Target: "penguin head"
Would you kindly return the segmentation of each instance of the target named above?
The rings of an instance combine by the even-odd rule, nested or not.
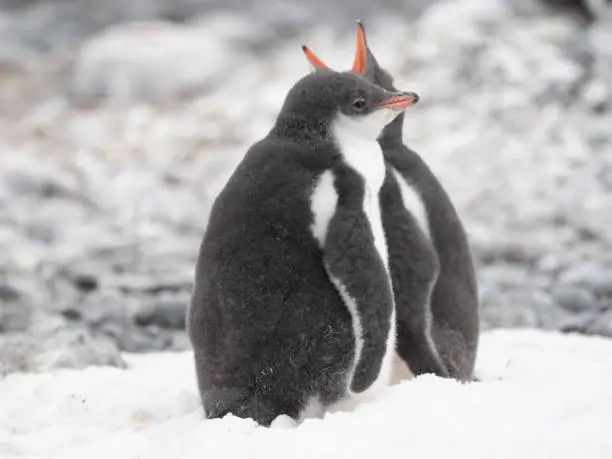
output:
[[[301,79],[288,91],[279,119],[285,120],[300,120],[298,128],[302,129],[309,127],[317,131],[320,137],[329,137],[335,127],[340,126],[351,131],[358,136],[376,139],[385,127],[390,122],[407,108],[415,104],[419,99],[417,94],[409,92],[403,93],[389,90],[374,84],[361,74],[354,72],[339,72],[320,66],[315,71]],[[303,51],[314,56],[306,46]]]
[[[367,44],[365,28],[362,22],[357,19],[357,37],[356,50],[352,69],[349,71],[363,76],[375,84],[389,91],[398,91],[393,82],[393,78],[386,70],[381,67]],[[328,67],[310,50],[303,46],[302,48],[306,57],[314,69],[327,69]]]
[[[357,39],[356,50],[352,69],[348,72],[361,76],[369,81],[387,91],[397,93],[398,91],[394,84],[392,76],[385,70],[381,68],[367,44],[365,29],[364,25],[358,19]],[[402,139],[403,114],[399,116],[396,116],[392,122],[387,124],[379,139],[397,141]],[[329,68],[312,51],[307,48],[303,47],[303,50],[309,62],[316,71],[322,71]],[[417,96],[414,102],[418,100]]]

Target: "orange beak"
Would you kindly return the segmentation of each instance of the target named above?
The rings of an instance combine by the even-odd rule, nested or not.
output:
[[[353,66],[351,71],[359,74],[364,75],[366,71],[367,65],[367,44],[365,34],[365,30],[363,25],[358,19],[357,23],[358,25],[357,38],[356,51]]]
[[[419,96],[415,93],[409,92],[403,94],[399,96],[392,97],[379,105],[378,108],[385,108],[390,109],[396,111],[402,111],[412,106],[418,102]]]
[[[328,69],[328,66],[311,51],[307,46],[303,45],[302,44],[302,49],[306,57],[311,64],[314,68],[323,69]]]

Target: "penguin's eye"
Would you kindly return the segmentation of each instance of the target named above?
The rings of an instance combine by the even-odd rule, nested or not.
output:
[[[357,111],[362,111],[366,106],[366,100],[363,98],[357,98],[353,103],[353,109],[355,109]]]

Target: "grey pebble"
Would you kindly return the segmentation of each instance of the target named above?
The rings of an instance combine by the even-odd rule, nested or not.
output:
[[[592,322],[586,329],[587,333],[598,335],[612,338],[612,310],[605,313]]]
[[[582,312],[584,313],[574,314],[570,316],[560,325],[559,330],[563,332],[570,333],[588,334],[588,328],[599,318],[599,314],[592,312]]]
[[[612,295],[612,269],[604,266],[598,263],[586,263],[568,269],[559,276],[558,283],[562,285],[582,286],[590,290],[598,296]]]
[[[527,306],[521,305],[514,305],[514,307],[508,305],[505,305],[494,308],[488,308],[483,310],[481,319],[484,323],[484,329],[495,328],[520,328],[524,327],[531,328],[537,328],[539,319],[536,312]]]
[[[530,274],[527,268],[524,266],[516,264],[496,264],[482,267],[477,273],[480,282],[490,285],[495,285],[501,290],[519,287],[529,284]]]
[[[596,276],[591,279],[591,284],[594,291],[598,296],[612,296],[612,269],[608,268],[606,269],[602,269]]]
[[[23,289],[23,285],[18,286],[8,282],[0,282],[0,333],[17,332],[21,332],[27,330],[30,324],[32,313],[32,305]]]
[[[5,302],[0,299],[0,333],[13,332],[22,332],[27,330],[30,324],[31,318],[31,308],[24,304],[20,304],[15,302]]]
[[[555,276],[566,268],[568,262],[561,257],[560,258],[559,254],[552,253],[546,255],[539,259],[535,266],[536,269],[540,272],[551,277]]]
[[[172,334],[166,333],[161,329],[154,327],[138,327],[129,323],[107,322],[95,328],[98,332],[112,339],[122,351],[134,353],[160,351],[167,350],[170,346],[172,342]]]
[[[558,329],[563,326],[571,314],[558,306],[552,295],[538,288],[527,287],[525,288],[502,291],[486,289],[481,297],[481,315],[487,326],[496,327],[521,327],[540,328],[550,330]]]
[[[113,366],[123,368],[125,363],[116,344],[111,340],[103,336],[93,333],[82,327],[65,327],[49,333],[38,334],[26,333],[0,335],[0,376],[13,372],[39,372],[59,368],[81,369],[88,366],[97,365]]]
[[[133,274],[129,275],[118,275],[105,280],[106,287],[113,288],[125,293],[158,294],[162,292],[173,292],[190,291],[193,283],[193,279],[190,275],[174,274],[157,275],[139,274]]]
[[[551,293],[556,303],[568,311],[574,313],[580,313],[586,311],[593,311],[597,306],[597,299],[591,291],[585,288],[579,287],[561,285],[553,288]]]
[[[186,311],[190,300],[190,295],[186,294],[169,297],[161,297],[152,301],[152,306],[143,310],[135,316],[135,323],[141,326],[155,325],[165,329],[175,329],[180,330],[185,328]]]
[[[0,302],[15,302],[21,298],[21,294],[18,289],[13,286],[6,283],[0,282]]]
[[[124,297],[120,294],[116,292],[110,292],[105,294],[92,295],[80,301],[75,303],[62,311],[63,315],[72,317],[77,320],[81,320],[85,323],[94,328],[109,322],[120,323],[126,323],[130,322],[130,312],[131,308],[138,304],[138,300],[128,297]]]

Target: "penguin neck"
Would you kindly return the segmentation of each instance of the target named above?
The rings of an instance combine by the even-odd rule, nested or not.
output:
[[[270,132],[270,136],[283,138],[299,142],[320,143],[332,142],[332,138],[329,120],[305,115],[297,112],[287,112],[279,115],[274,126]]]
[[[385,165],[382,148],[377,139],[377,134],[384,125],[385,120],[390,114],[384,111],[380,111],[368,117],[354,118],[341,115],[333,121],[332,128],[334,143],[343,158],[344,163],[361,175],[364,180],[366,188],[374,195],[378,193],[383,183],[385,175]]]
[[[380,144],[383,148],[386,146],[396,146],[399,144],[403,144],[403,129],[404,115],[405,114],[401,113],[390,123],[385,127],[378,139]]]

